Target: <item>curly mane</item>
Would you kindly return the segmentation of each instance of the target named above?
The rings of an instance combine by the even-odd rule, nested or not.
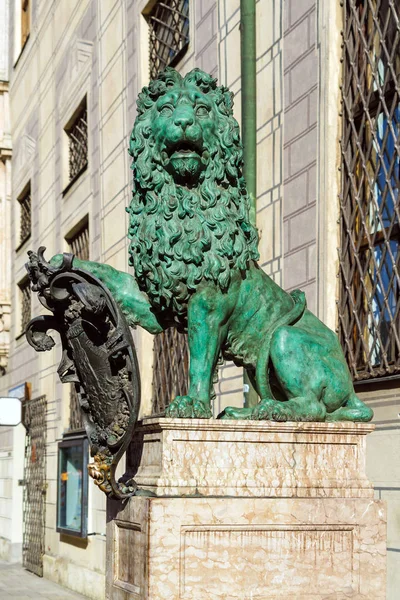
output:
[[[138,100],[138,114],[131,134],[129,151],[133,159],[133,195],[128,211],[130,215],[130,263],[134,268],[139,287],[148,294],[151,303],[157,312],[172,312],[177,322],[184,323],[188,300],[202,280],[214,281],[224,292],[229,288],[232,269],[245,271],[250,261],[258,259],[258,234],[249,221],[250,201],[242,171],[243,165],[239,126],[232,113],[233,96],[224,86],[217,86],[216,79],[196,68],[183,78],[174,70],[168,68],[140,92]],[[182,88],[188,85],[195,86],[211,100],[217,116],[216,138],[214,146],[207,149],[210,155],[207,167],[200,176],[197,188],[190,188],[177,184],[163,166],[151,128],[157,99],[173,87]]]

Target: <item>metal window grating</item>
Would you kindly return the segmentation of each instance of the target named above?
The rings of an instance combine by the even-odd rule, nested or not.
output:
[[[78,113],[73,123],[66,131],[69,138],[69,178],[70,182],[77,178],[88,165],[88,134],[86,101],[85,101]]]
[[[156,2],[149,16],[150,36],[150,78],[153,79],[167,66],[176,64],[186,51],[189,43],[189,0],[167,0]]]
[[[31,215],[31,190],[29,185],[26,191],[23,196],[18,199],[20,206],[20,232],[19,247],[31,236],[31,226],[32,222]]]
[[[28,279],[23,282],[19,284],[20,293],[21,309],[21,333],[25,332],[27,326],[31,319],[31,295],[30,280]]]
[[[89,260],[89,232],[88,223],[86,222],[84,226],[79,229],[79,231],[67,240],[69,244],[71,252],[79,259],[84,260]]]
[[[46,395],[37,398],[23,401],[23,423],[26,429],[23,504],[23,567],[41,577],[43,576],[43,558],[45,551],[45,511],[46,507],[45,496],[47,487],[46,482]]]
[[[89,229],[87,221],[82,228],[80,228],[78,232],[68,239],[71,252],[79,259],[84,260],[89,260]],[[70,391],[70,405],[69,428],[71,430],[79,430],[84,428],[83,418],[79,400],[78,391],[75,384],[71,384]]]
[[[161,334],[155,336],[154,341],[153,391],[153,403],[152,410],[153,414],[160,414],[164,412],[171,400],[178,396],[187,394],[188,386],[188,375],[189,353],[188,348],[187,335],[179,334],[175,328],[170,328]]]
[[[82,412],[79,401],[78,391],[77,390],[75,384],[71,384],[70,391],[70,401],[69,405],[70,409],[69,418],[69,430],[71,431],[80,430],[84,428]]]
[[[386,376],[400,372],[400,314],[399,243],[400,239],[399,218],[400,159],[399,142],[400,112],[400,45],[399,4],[391,0],[344,0],[342,107],[343,125],[341,144],[342,180],[340,204],[341,244],[339,251],[340,267],[339,336],[354,379],[358,380]]]

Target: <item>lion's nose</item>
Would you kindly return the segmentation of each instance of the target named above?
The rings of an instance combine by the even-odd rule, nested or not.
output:
[[[180,113],[175,115],[174,119],[174,123],[176,126],[180,126],[184,131],[188,126],[193,125],[194,121],[194,117],[192,114],[188,113],[184,113]]]

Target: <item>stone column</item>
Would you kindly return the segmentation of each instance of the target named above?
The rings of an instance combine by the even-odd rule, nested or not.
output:
[[[298,598],[317,600],[347,598],[385,600],[386,520],[384,502],[374,499],[372,486],[365,474],[365,436],[375,428],[370,424],[336,423],[273,423],[269,422],[168,419],[148,419],[140,426],[132,446],[132,453],[139,466],[135,480],[147,496],[135,497],[125,504],[109,501],[107,540],[107,598],[114,600],[150,599],[155,600],[204,600]]]

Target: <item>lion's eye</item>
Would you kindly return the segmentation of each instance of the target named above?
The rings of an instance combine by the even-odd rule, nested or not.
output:
[[[209,111],[210,109],[206,106],[202,105],[202,106],[197,107],[196,111],[196,115],[200,117],[206,117],[209,115]]]
[[[160,113],[162,116],[171,116],[173,111],[173,109],[171,106],[167,105],[161,108]]]

